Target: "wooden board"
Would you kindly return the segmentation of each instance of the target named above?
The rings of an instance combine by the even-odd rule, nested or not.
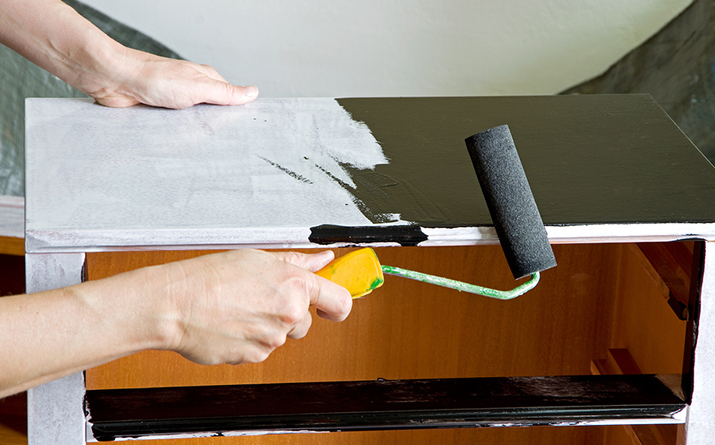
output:
[[[352,314],[345,322],[337,324],[314,317],[314,323],[307,337],[299,341],[291,341],[274,352],[268,361],[260,364],[208,367],[193,364],[170,352],[147,351],[88,372],[87,388],[176,386],[239,383],[265,383],[346,380],[450,378],[455,377],[588,374],[591,357],[609,346],[613,300],[618,273],[612,258],[619,258],[621,247],[617,245],[585,245],[581,246],[555,246],[559,267],[545,273],[536,289],[516,300],[505,302],[462,293],[396,277],[387,277],[385,285],[368,296],[355,302]],[[514,285],[499,246],[482,246],[475,248],[383,248],[377,250],[381,263],[441,275],[507,290]],[[87,269],[91,280],[123,269],[181,257],[179,252],[130,252],[88,254]]]
[[[168,434],[195,434],[200,437],[258,435],[274,432],[335,432],[398,429],[471,428],[483,426],[551,426],[600,424],[617,418],[620,422],[649,423],[683,421],[686,405],[658,375],[600,375],[596,376],[558,376],[412,380],[379,380],[355,382],[333,382],[160,388],[87,391],[86,404],[94,437],[101,441],[138,437],[153,438]]]
[[[288,342],[261,365],[203,367],[189,363],[172,353],[148,351],[87,372],[88,388],[175,386],[356,380],[589,374],[591,361],[612,348],[640,344],[647,369],[667,373],[682,356],[682,346],[657,357],[660,348],[619,318],[621,310],[643,311],[650,295],[663,306],[662,288],[623,244],[571,244],[593,242],[673,240],[689,237],[715,239],[715,171],[649,96],[577,96],[569,97],[260,100],[241,109],[201,106],[178,112],[137,107],[129,110],[108,110],[80,100],[45,100],[28,102],[27,244],[29,253],[268,246],[319,248],[315,234],[327,224],[381,228],[373,243],[398,245],[394,235],[408,224],[427,238],[420,245],[468,245],[473,247],[382,247],[378,253],[383,263],[504,289],[513,287],[473,173],[462,138],[497,124],[509,123],[552,240],[566,244],[554,246],[560,266],[545,273],[538,289],[512,302],[495,301],[391,277],[383,288],[356,303],[350,319],[338,325],[317,319],[307,339]],[[133,268],[200,254],[175,252],[101,253],[88,255],[87,271],[92,280]],[[670,344],[682,344],[682,322],[652,323]],[[329,246],[355,243],[349,235]],[[482,434],[450,432],[447,437]],[[342,436],[328,436],[327,441],[340,441]]]
[[[87,371],[87,389],[354,380],[444,378],[456,377],[590,374],[590,362],[615,345],[637,343],[648,359],[643,363],[649,372],[680,373],[685,322],[678,320],[660,294],[659,287],[633,254],[633,246],[612,244],[554,246],[559,266],[545,274],[535,290],[511,302],[501,302],[391,277],[383,287],[355,303],[352,315],[344,323],[334,324],[315,317],[313,327],[305,339],[289,342],[261,364],[207,367],[193,364],[173,353],[148,351]],[[529,431],[508,429],[497,432],[451,430],[415,432],[372,432],[280,437],[270,436],[250,439],[262,443],[372,443],[421,443],[425,441],[482,440],[486,443],[507,443],[504,438],[521,438],[535,444],[564,439],[568,443],[600,443],[602,437],[621,437],[620,430],[587,428],[547,430],[538,428]],[[382,248],[377,251],[382,263],[435,273],[504,289],[514,284],[498,246],[413,248]],[[113,252],[88,254],[87,261],[89,279],[99,279],[122,271],[206,253],[165,251],[161,252]],[[624,325],[650,319],[661,336],[648,344],[648,331],[624,331]],[[243,443],[247,438],[202,439],[202,443]]]
[[[199,106],[177,112],[139,107],[126,110],[107,109],[80,99],[28,100],[27,181],[27,244],[29,252],[89,251],[169,246],[314,246],[309,237],[314,228],[328,224],[346,226],[385,226],[381,241],[392,242],[391,227],[413,224],[424,232],[428,240],[420,244],[488,244],[497,241],[464,142],[464,137],[506,122],[510,127],[551,239],[563,242],[672,239],[690,237],[715,238],[715,170],[648,95],[604,96],[468,98],[340,99],[261,99],[242,108]]]

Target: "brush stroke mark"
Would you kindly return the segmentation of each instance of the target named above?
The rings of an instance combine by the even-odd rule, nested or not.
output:
[[[356,187],[352,186],[334,175],[322,166],[315,164],[316,167],[337,184],[349,193],[352,201],[364,215],[367,218],[372,222],[377,224],[395,222],[399,220],[395,215],[375,210],[379,207],[374,201],[369,194],[359,198],[356,194]],[[343,169],[347,169],[345,165],[339,163]],[[354,180],[357,176],[351,175]]]
[[[417,246],[419,243],[428,239],[427,235],[422,232],[421,228],[417,225],[365,226],[367,227],[352,227],[332,225],[320,225],[322,226],[311,227],[311,234],[308,241],[317,244],[326,245],[340,243],[360,244],[365,243],[392,242],[398,243],[402,246]]]
[[[265,158],[259,155],[255,155],[259,158],[282,171],[287,174],[291,177],[302,182],[309,184],[314,184],[311,180],[295,172]]]
[[[341,160],[331,155],[331,159],[339,166],[342,171],[347,173],[354,186],[338,178],[322,166],[317,164],[315,166],[348,192],[362,213],[372,222],[377,224],[397,221],[401,219],[395,216],[401,214],[394,211],[397,207],[402,210],[409,209],[409,214],[414,217],[408,221],[431,222],[434,226],[447,221],[445,214],[439,207],[439,205],[431,200],[409,181],[405,179],[398,181],[389,175],[377,172],[374,168],[361,168]],[[399,207],[394,206],[399,202]]]
[[[388,215],[401,215],[400,219],[415,222],[428,223],[435,225],[448,220],[438,204],[424,194],[407,179],[396,180],[390,176],[371,169],[359,169],[336,160],[342,169],[347,172],[354,183],[355,187],[340,183],[353,197],[355,202],[361,202],[360,208],[368,219],[375,223],[398,221]],[[401,212],[406,212],[410,217],[405,219]]]
[[[346,170],[356,187],[351,193],[366,204],[373,214],[399,214],[401,220],[418,224],[423,227],[451,227],[459,225],[470,225],[475,219],[478,225],[491,225],[487,209],[479,207],[482,201],[476,176],[469,168],[471,164],[461,135],[474,134],[475,123],[469,118],[474,110],[464,110],[459,99],[451,98],[448,104],[436,99],[421,100],[386,98],[378,101],[361,99],[337,99],[338,103],[350,114],[351,118],[364,124],[379,143],[385,156],[391,162],[368,169],[342,164],[341,169]]]

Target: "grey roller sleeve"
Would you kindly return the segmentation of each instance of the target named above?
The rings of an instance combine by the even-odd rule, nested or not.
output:
[[[544,225],[537,207],[508,126],[502,125],[471,136],[465,140],[491,216],[508,263],[515,278],[518,279],[549,268],[556,266],[556,261],[547,236]]]

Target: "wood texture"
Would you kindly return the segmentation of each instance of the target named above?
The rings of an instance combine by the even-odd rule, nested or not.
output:
[[[624,252],[624,258],[618,280],[616,294],[620,297],[615,301],[613,323],[613,330],[610,347],[614,349],[627,348],[642,373],[680,374],[682,370],[685,339],[686,322],[678,318],[665,299],[659,297],[659,285],[650,279],[637,280],[633,277],[650,275],[650,272],[643,267],[634,251],[630,249]]]
[[[629,439],[636,445],[674,445],[676,442],[680,425],[624,425],[624,430]],[[641,374],[639,367],[628,350],[624,348],[617,349],[608,349],[608,358],[596,360],[592,363],[592,372],[597,375]]]
[[[559,267],[545,273],[536,289],[514,301],[504,302],[466,294],[396,277],[387,277],[383,287],[355,302],[352,314],[345,322],[337,324],[314,317],[314,323],[307,337],[299,341],[289,341],[262,364],[208,367],[193,364],[170,352],[147,351],[88,372],[88,388],[177,386],[252,383],[304,382],[336,380],[409,379],[535,375],[588,374],[591,357],[608,347],[613,294],[618,274],[610,259],[622,250],[616,245],[587,245],[582,246],[555,246]],[[498,245],[474,248],[385,248],[376,250],[381,263],[435,274],[501,289],[513,288],[514,282]],[[96,268],[103,257],[135,267],[181,256],[179,252],[145,253],[135,255],[127,253],[88,254],[88,272],[91,279],[107,275]],[[163,372],[141,372],[144,362]]]
[[[25,292],[25,265],[24,256],[4,254],[0,254],[0,297],[5,296],[21,294]]]
[[[662,283],[661,288],[669,304],[679,318],[686,320],[689,316],[689,307],[694,242],[674,242],[672,243],[637,243],[638,249],[642,254],[644,266],[647,270],[652,270],[653,279]]]
[[[27,413],[26,415],[27,404],[26,400],[27,394],[24,392],[16,395],[0,399],[0,444],[7,445],[23,445],[27,444]]]
[[[195,365],[170,352],[148,351],[87,371],[88,389],[347,380],[402,379],[536,375],[566,375],[589,374],[591,359],[604,357],[610,347],[628,347],[645,373],[679,373],[682,363],[684,322],[676,318],[659,292],[657,285],[633,253],[632,245],[608,244],[554,245],[559,267],[546,272],[537,288],[514,301],[502,302],[460,293],[390,276],[383,287],[355,303],[351,316],[339,325],[316,318],[307,338],[289,342],[261,364],[210,367]],[[480,443],[600,443],[607,439],[619,444],[623,434],[610,428],[539,428],[492,430],[444,430],[413,432],[376,432],[311,435],[267,436],[259,438],[207,438],[201,444],[280,443],[438,443],[483,441]],[[383,248],[376,250],[382,263],[432,273],[505,290],[515,285],[498,245],[473,247]],[[97,279],[127,270],[207,253],[198,251],[138,252],[90,253],[87,257],[88,278]],[[175,440],[157,443],[191,443]]]
[[[673,294],[670,286],[677,292],[683,292],[683,288],[690,288],[690,273],[689,266],[692,261],[693,244],[689,242],[670,243],[631,244],[624,252],[614,311],[613,333],[609,350],[592,363],[602,374],[639,373],[649,373],[656,369],[663,373],[678,374],[682,369],[686,322],[679,319],[667,299]],[[631,443],[636,445],[675,444],[683,435],[683,427],[674,425],[624,427],[621,433],[616,429],[607,430],[604,443]],[[631,279],[640,274],[644,274],[650,278],[641,281]]]
[[[7,236],[0,236],[0,254],[12,255],[19,256],[23,256],[25,252],[24,249],[24,238],[19,238]]]

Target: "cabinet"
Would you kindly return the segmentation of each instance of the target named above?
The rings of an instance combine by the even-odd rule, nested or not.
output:
[[[355,245],[374,245],[383,263],[499,288],[514,287],[462,140],[493,125],[509,124],[560,266],[544,273],[537,289],[506,303],[389,276],[384,287],[356,302],[350,318],[337,326],[316,318],[307,339],[289,342],[258,365],[204,367],[190,363],[171,353],[147,351],[86,372],[34,389],[29,396],[30,442],[60,436],[68,445],[95,439],[204,436],[204,443],[352,442],[356,443],[462,441],[552,443],[620,443],[647,427],[668,442],[704,443],[712,424],[707,407],[715,392],[708,381],[712,336],[710,243],[715,229],[715,170],[648,95],[484,98],[264,99],[241,108],[202,106],[176,112],[142,107],[114,111],[80,99],[28,100],[26,249],[29,290],[40,290],[227,248],[336,249],[339,254]],[[322,435],[262,435],[269,432],[344,431]],[[547,425],[533,428],[466,428],[467,426]],[[250,435],[231,439],[210,436]]]

